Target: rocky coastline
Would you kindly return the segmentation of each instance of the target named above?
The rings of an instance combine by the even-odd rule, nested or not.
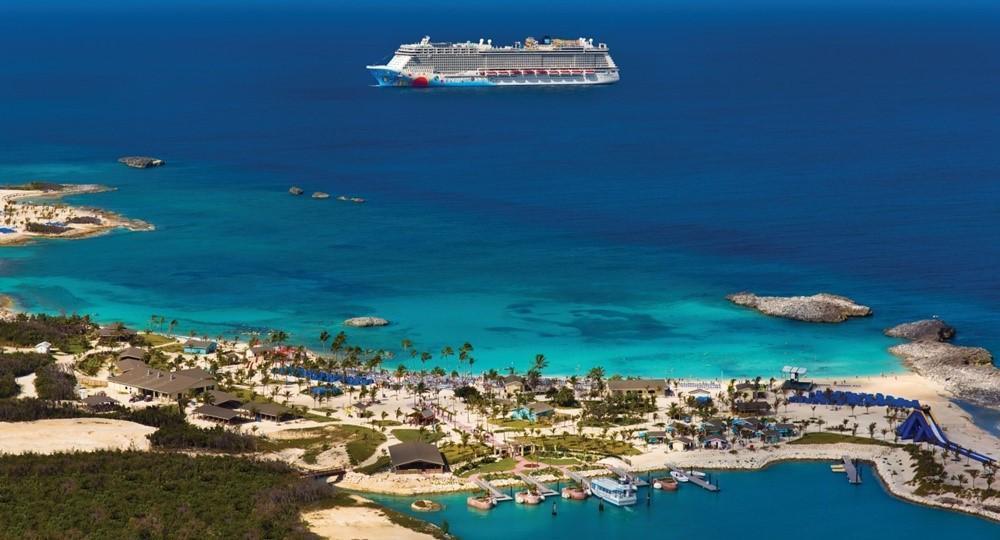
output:
[[[845,321],[849,318],[870,316],[872,312],[870,307],[861,305],[846,297],[825,293],[821,293],[808,296],[759,296],[751,292],[740,292],[725,296],[728,300],[737,305],[752,308],[761,313],[771,316],[807,322],[836,323]]]

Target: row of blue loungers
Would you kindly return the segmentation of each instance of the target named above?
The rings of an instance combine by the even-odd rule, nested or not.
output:
[[[284,366],[272,368],[272,373],[309,379],[327,383],[340,383],[355,386],[368,386],[373,384],[374,380],[370,377],[355,375],[349,375],[345,377],[343,374],[312,370],[308,370],[299,366]]]
[[[920,409],[921,405],[918,400],[911,400],[882,394],[860,393],[845,391],[835,391],[828,394],[822,391],[814,391],[807,395],[790,397],[787,402],[791,403],[814,404],[818,405],[861,406],[886,406],[900,408]]]

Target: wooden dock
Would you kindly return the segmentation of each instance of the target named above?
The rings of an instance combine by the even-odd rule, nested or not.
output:
[[[860,484],[861,482],[860,471],[853,461],[847,456],[843,456],[844,467],[849,484]]]
[[[590,479],[576,472],[565,468],[561,470],[567,475],[567,476],[573,480],[582,487],[588,489],[590,488]]]
[[[494,501],[501,502],[513,500],[511,496],[484,480],[477,478],[473,479],[473,481],[476,485],[487,492]]]
[[[530,487],[534,486],[538,493],[545,497],[555,496],[560,494],[556,491],[540,481],[528,475],[521,473],[517,473],[517,476]]]
[[[671,466],[667,466],[671,471],[680,473],[687,477],[689,482],[710,492],[716,492],[720,491],[718,486],[707,481],[701,477]]]
[[[629,471],[609,465],[605,465],[606,468],[620,478],[624,479],[633,486],[640,487],[648,486],[648,482]]]

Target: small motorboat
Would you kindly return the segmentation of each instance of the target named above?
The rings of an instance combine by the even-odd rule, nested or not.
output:
[[[492,497],[486,496],[471,496],[467,498],[467,505],[470,507],[483,510],[491,510],[496,504]]]
[[[667,491],[676,491],[678,488],[678,481],[671,476],[667,477],[659,478],[654,481],[653,486],[656,489]]]
[[[844,465],[840,464],[835,464],[830,466],[831,472],[838,473],[842,473],[846,472],[846,469]]]
[[[364,203],[367,201],[363,198],[359,197],[352,197],[349,202],[361,204],[359,203]]]
[[[351,199],[347,196],[345,195],[341,195],[337,197],[337,200],[342,201],[348,201]]]
[[[670,476],[678,482],[689,482],[689,477],[683,473],[679,471],[671,471]]]
[[[706,475],[706,473],[701,471],[690,470],[686,473],[689,477],[693,476],[695,477],[704,478]]]

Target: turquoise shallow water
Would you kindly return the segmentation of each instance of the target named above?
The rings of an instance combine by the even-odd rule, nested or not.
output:
[[[465,540],[524,538],[541,535],[552,540],[573,539],[601,539],[639,536],[665,538],[730,538],[750,534],[761,534],[779,537],[806,536],[815,540],[836,540],[848,535],[852,538],[878,540],[889,538],[930,539],[943,537],[984,539],[997,537],[1000,525],[978,518],[914,505],[891,497],[874,478],[867,476],[860,486],[849,485],[841,475],[830,474],[827,463],[784,463],[756,472],[725,472],[715,474],[722,491],[716,495],[687,485],[674,493],[654,491],[650,506],[645,506],[646,490],[640,489],[640,504],[621,509],[608,505],[599,513],[597,501],[557,501],[557,517],[551,516],[551,505],[548,501],[533,508],[506,502],[489,512],[468,509],[465,504],[466,494],[430,497],[446,506],[442,512],[428,514],[414,512],[408,508],[414,498],[372,497],[389,507],[438,524],[447,521],[451,531]],[[866,465],[863,473],[871,473]]]
[[[818,376],[878,373],[899,368],[880,329],[907,320],[938,315],[959,326],[961,342],[1000,349],[998,183],[998,14],[990,5],[857,6],[815,1],[808,10],[765,3],[747,8],[725,2],[676,4],[577,2],[537,6],[533,3],[390,2],[393,14],[335,3],[172,3],[130,4],[111,0],[57,11],[49,3],[11,2],[0,6],[0,48],[28,52],[9,58],[0,74],[0,181],[101,182],[119,190],[75,199],[152,222],[158,231],[0,250],[0,292],[13,295],[27,310],[86,312],[143,327],[153,313],[180,321],[179,330],[215,335],[280,327],[309,345],[349,316],[375,314],[395,322],[388,328],[350,333],[363,345],[396,348],[404,336],[431,351],[470,340],[476,347],[474,368],[527,367],[538,352],[549,357],[550,373],[569,374],[600,364],[610,372],[664,376],[770,375],[786,364],[806,365]],[[624,79],[612,87],[576,89],[412,91],[372,88],[363,67],[425,33],[447,40],[487,31],[499,43],[540,31],[571,35],[587,31],[610,43]],[[728,305],[723,295],[746,289],[774,295],[834,291],[873,306],[876,317],[826,327],[771,319]],[[291,186],[365,196],[365,206],[289,197]],[[163,169],[136,171],[114,164],[115,157],[146,152],[168,160]],[[136,74],[132,65],[157,66]]]

